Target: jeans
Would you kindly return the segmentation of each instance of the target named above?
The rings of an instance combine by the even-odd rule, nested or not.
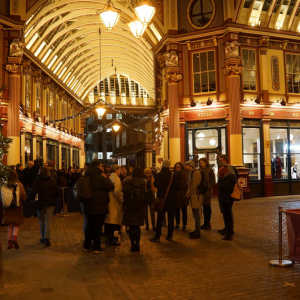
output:
[[[224,208],[224,203],[222,203],[219,199],[219,205],[221,213],[223,214]],[[233,202],[232,204],[231,207],[231,216],[233,224],[234,227],[234,219],[232,209]],[[224,220],[225,227],[225,229],[227,229],[226,226],[226,224]],[[224,215],[223,218],[224,219]]]
[[[205,225],[210,225],[211,216],[212,212],[211,207],[210,205],[203,205],[204,222]]]
[[[84,248],[89,250],[92,246],[92,241],[94,250],[100,250],[101,248],[101,240],[100,242],[101,234],[101,229],[104,223],[105,218],[107,214],[91,215],[87,214],[87,222],[85,234],[85,239]]]
[[[180,209],[182,212],[182,218],[183,226],[186,226],[187,224],[187,208],[186,206],[184,207],[178,207],[176,210],[175,216],[176,218],[176,224],[179,225],[180,223]]]
[[[233,201],[231,202],[222,204],[223,208],[223,217],[225,225],[225,227],[227,230],[227,235],[232,235],[233,231],[233,210],[232,212]]]
[[[157,213],[156,233],[156,237],[160,237],[161,236],[162,226],[163,221],[165,217],[165,213],[167,212],[168,214],[168,236],[172,237],[173,236],[174,226],[174,209],[173,209],[166,211],[167,210],[164,210],[160,212]]]
[[[88,215],[84,214],[84,203],[80,203],[80,207],[83,215],[83,233],[85,234],[86,227],[87,223],[87,216]]]
[[[198,208],[194,208],[196,209],[192,209],[194,220],[195,218],[195,230],[196,232],[200,232],[200,224],[201,220],[200,213],[200,209]]]
[[[44,206],[44,208],[40,210],[37,211],[38,215],[40,230],[42,239],[50,239],[50,230],[51,222],[55,208],[55,206]]]
[[[148,215],[148,208],[149,206],[151,219],[152,225],[153,230],[155,227],[155,213],[153,209],[154,203],[152,204],[146,204],[145,210],[146,208],[145,215],[145,222],[147,227],[149,226]]]

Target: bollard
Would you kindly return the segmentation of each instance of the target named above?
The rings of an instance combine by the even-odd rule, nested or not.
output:
[[[63,191],[67,188],[65,187],[61,187],[62,191],[62,197],[63,211],[61,215],[59,216],[62,217],[68,217],[67,204],[64,198],[65,196],[65,192]]]
[[[284,212],[284,211],[281,206],[277,207],[279,208],[279,259],[277,260],[272,260],[269,262],[270,266],[275,267],[288,267],[292,265],[292,262],[287,260],[283,260],[282,257],[282,216]]]

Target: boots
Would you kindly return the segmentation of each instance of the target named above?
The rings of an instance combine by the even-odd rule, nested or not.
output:
[[[15,249],[19,249],[19,245],[17,241],[17,236],[13,236],[13,238],[12,243]]]
[[[204,223],[201,227],[201,229],[205,230],[210,229],[211,229],[210,221],[211,217],[211,206],[209,205],[203,205],[204,222]]]
[[[146,230],[149,230],[149,223],[150,222],[146,221]]]
[[[138,252],[140,251],[140,242],[141,230],[138,226],[135,230],[136,243],[135,247],[135,251]]]
[[[12,240],[8,240],[8,245],[7,249],[12,249],[13,247],[13,245]]]
[[[135,228],[131,227],[129,229],[129,235],[131,243],[131,247],[130,251],[132,252],[135,252],[136,251],[135,244],[135,238],[134,229]]]

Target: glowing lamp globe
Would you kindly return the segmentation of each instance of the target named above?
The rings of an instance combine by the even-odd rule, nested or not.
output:
[[[104,113],[105,115],[106,109],[102,107],[98,107],[100,108],[96,108],[96,110],[98,114],[99,117],[103,117]]]
[[[138,38],[142,37],[142,36],[145,31],[147,27],[147,25],[141,24],[143,23],[138,20],[131,21],[128,25],[131,31],[136,38]]]
[[[135,13],[140,21],[143,23],[141,24],[147,25],[152,19],[155,13],[155,7],[152,5],[147,2],[149,1],[143,1],[138,5],[140,6],[135,7]]]
[[[114,28],[120,17],[120,11],[116,9],[112,6],[109,4],[108,4],[105,11],[101,12],[99,15],[101,20],[105,26],[108,30],[112,30]]]
[[[118,132],[121,126],[120,125],[116,123],[116,125],[115,123],[112,127],[115,132]]]

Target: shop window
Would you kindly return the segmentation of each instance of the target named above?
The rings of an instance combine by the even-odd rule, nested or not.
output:
[[[26,77],[26,81],[25,88],[26,86],[25,97],[25,108],[29,110],[31,109],[31,103],[32,87],[32,78],[30,74],[27,74]]]
[[[103,152],[98,152],[98,159],[103,159]]]
[[[242,54],[243,74],[243,90],[248,90],[255,91],[256,89],[256,67],[255,50],[247,49],[242,49]]]
[[[205,130],[197,130],[195,133],[195,145],[197,149],[214,149],[218,148],[218,130],[216,129],[207,129]]]
[[[300,129],[290,129],[290,136],[289,134],[290,142],[290,148],[291,166],[291,178],[294,179],[299,179],[300,177]]]
[[[216,91],[216,83],[215,66],[215,62],[214,51],[206,51],[208,52],[194,53],[193,56],[193,69],[194,89],[194,93],[204,93]]]
[[[260,157],[261,153],[260,148],[261,148],[260,141],[260,128],[243,128],[243,162],[246,168],[249,169],[250,173],[249,177],[249,181],[254,181],[261,180],[261,168]]]
[[[122,134],[122,146],[125,146],[126,144],[126,131],[123,131]]]
[[[193,27],[195,27],[199,29],[206,27],[207,27],[212,20],[214,15],[214,5],[213,1],[209,0],[193,0],[191,2],[189,14],[189,18],[192,23]]]
[[[288,93],[300,93],[300,89],[299,84],[300,78],[299,59],[299,55],[286,54],[286,65],[287,79]]]
[[[112,114],[106,114],[106,118],[107,120],[111,120],[112,118]]]
[[[41,114],[41,109],[42,99],[41,101],[42,97],[42,93],[41,88],[42,90],[41,83],[39,82],[37,82],[36,89],[36,112],[39,114]]]
[[[122,114],[116,114],[116,119],[122,119]]]
[[[271,159],[271,166],[272,176],[274,180],[287,179],[289,178],[288,171],[288,138],[287,129],[275,128],[271,128],[270,131],[270,137]]]
[[[189,159],[193,159],[193,136],[192,131],[189,131],[188,134],[188,145]]]
[[[113,152],[107,152],[107,158],[108,160],[111,159],[113,158],[111,157],[113,154]]]
[[[116,134],[116,148],[119,148],[120,146],[120,134]]]

